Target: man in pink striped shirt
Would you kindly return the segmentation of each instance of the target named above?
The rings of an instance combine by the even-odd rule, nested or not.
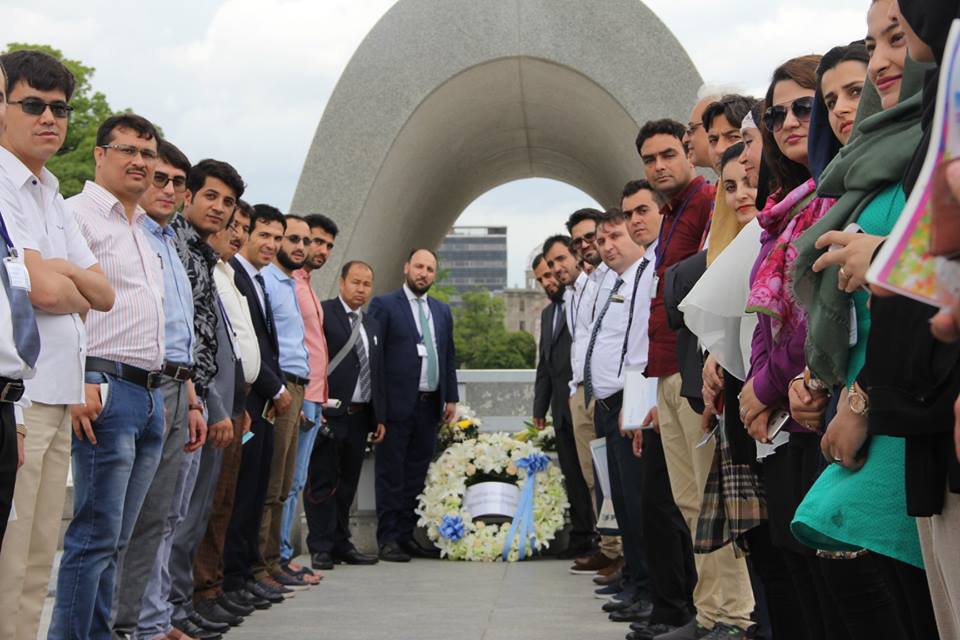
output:
[[[157,158],[158,133],[149,120],[127,113],[110,117],[99,127],[94,154],[96,165],[95,182],[87,182],[82,192],[66,202],[74,210],[80,230],[116,294],[115,304],[109,312],[90,311],[85,322],[88,339],[84,404],[72,408],[73,432],[74,517],[66,531],[55,604],[48,639],[111,638],[110,617],[119,552],[126,546],[160,459],[164,426],[164,403],[159,387],[165,341],[162,262],[141,229],[147,213],[137,204],[152,181]]]
[[[294,272],[297,300],[304,320],[306,343],[311,373],[310,382],[306,389],[302,412],[310,426],[306,429],[307,424],[302,425],[299,437],[294,477],[290,492],[284,504],[281,532],[281,561],[283,570],[292,576],[310,583],[316,583],[320,579],[308,568],[290,562],[295,552],[291,542],[291,532],[294,521],[299,514],[298,496],[305,486],[309,460],[322,420],[321,406],[327,399],[327,373],[328,353],[323,328],[323,312],[319,301],[311,287],[310,281],[312,272],[322,267],[333,249],[338,227],[332,220],[321,214],[304,216],[311,230],[311,242],[304,267]]]

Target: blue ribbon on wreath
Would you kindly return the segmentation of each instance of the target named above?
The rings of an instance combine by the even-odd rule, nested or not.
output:
[[[453,542],[457,542],[465,537],[465,527],[462,518],[458,515],[444,515],[441,523],[438,529],[439,534],[444,538]]]
[[[527,478],[521,496],[502,550],[502,559],[507,562],[514,538],[519,537],[518,551],[520,560],[524,560],[526,556],[526,543],[528,539],[532,539],[532,547],[536,546],[536,537],[534,525],[534,509],[536,482],[536,476],[547,469],[550,462],[549,458],[541,453],[534,453],[515,462],[518,468],[526,470]]]

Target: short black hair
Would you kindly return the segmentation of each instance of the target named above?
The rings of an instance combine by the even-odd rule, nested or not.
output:
[[[184,172],[187,177],[187,182],[189,185],[189,177],[191,173],[191,165],[186,155],[177,147],[173,143],[161,138],[158,142],[158,158],[162,161]]]
[[[580,209],[571,214],[565,225],[569,233],[572,233],[573,228],[585,220],[592,220],[597,223],[602,215],[601,211],[591,208],[583,208],[585,209]]]
[[[71,99],[76,87],[76,81],[72,72],[59,60],[47,53],[37,50],[24,49],[7,53],[0,57],[7,81],[5,90],[8,94],[18,82],[23,81],[29,86],[39,91],[48,91],[61,90],[64,94],[67,101]]]
[[[642,154],[642,146],[648,139],[656,135],[670,135],[678,139],[682,143],[685,136],[687,128],[681,123],[675,120],[667,118],[665,119],[652,120],[645,123],[641,128],[636,139],[636,147],[638,154]]]
[[[625,185],[621,193],[621,205],[623,200],[645,189],[650,192],[658,206],[663,207],[666,201],[663,195],[654,188],[649,181],[643,179],[641,180],[631,180]]]
[[[598,222],[598,227],[606,224],[615,225],[626,224],[626,217],[622,210],[618,208],[610,208],[605,211]]]
[[[100,147],[110,144],[114,137],[114,131],[119,128],[129,129],[135,132],[139,138],[147,140],[155,139],[159,141],[160,137],[154,125],[144,117],[131,113],[125,112],[108,117],[99,127],[96,136],[96,145]]]
[[[190,169],[186,187],[194,196],[202,189],[208,177],[212,177],[221,181],[235,192],[235,196],[238,200],[243,195],[246,186],[240,175],[233,166],[226,162],[212,159],[204,159]]]
[[[267,204],[258,204],[253,206],[253,214],[251,218],[250,226],[251,234],[257,225],[257,222],[262,221],[265,223],[274,222],[279,222],[286,231],[286,220],[283,214],[276,208]]]
[[[739,131],[742,121],[750,111],[756,102],[755,98],[734,94],[729,94],[708,105],[703,112],[702,119],[704,130],[709,130],[713,122],[717,117],[722,116]]]
[[[342,265],[340,276],[341,280],[345,280],[353,266],[358,265],[365,267],[374,275],[374,270],[371,265],[363,261],[359,260],[351,260]]]
[[[328,217],[322,214],[309,214],[304,217],[311,229],[319,227],[334,238],[338,235],[339,231],[338,227],[334,221]]]
[[[437,254],[433,250],[423,247],[415,248],[411,250],[405,262],[409,263],[412,258],[417,252],[422,251],[426,251],[430,253],[434,258],[436,263],[439,265],[439,259]]]
[[[745,148],[744,142],[740,142],[726,149],[722,155],[720,163],[720,168],[721,172],[728,163],[734,160],[738,160]]]
[[[544,260],[544,253],[538,253],[534,258],[532,262],[531,269],[535,271],[538,267]]]
[[[566,235],[558,234],[549,237],[544,242],[542,248],[542,254],[545,256],[555,244],[559,243],[564,245],[572,254],[572,239]]]
[[[246,201],[238,198],[237,202],[236,209],[241,212],[249,218],[253,219],[252,218],[255,212],[253,207]]]

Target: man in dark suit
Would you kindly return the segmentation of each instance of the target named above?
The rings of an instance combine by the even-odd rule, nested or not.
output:
[[[269,300],[260,271],[273,261],[283,238],[286,222],[282,214],[271,207],[257,205],[251,218],[249,240],[231,261],[236,285],[247,300],[261,353],[261,368],[247,398],[247,411],[252,419],[251,431],[254,436],[244,445],[238,478],[233,513],[228,527],[224,549],[224,578],[223,589],[233,599],[244,601],[249,599],[244,592],[273,603],[282,602],[285,588],[268,580],[254,581],[252,567],[259,557],[259,531],[270,473],[270,466],[273,450],[273,426],[264,415],[281,415],[290,408],[291,398],[287,391],[280,367],[277,335]]]
[[[340,296],[322,302],[324,334],[330,358],[328,370],[328,401],[322,409],[327,428],[318,433],[310,459],[304,501],[309,529],[307,540],[313,568],[324,570],[332,569],[335,563],[362,565],[376,564],[377,557],[359,552],[350,541],[349,514],[361,473],[364,452],[369,434],[373,433],[372,444],[382,443],[385,433],[385,403],[383,379],[383,345],[378,321],[361,310],[368,300],[373,288],[374,273],[369,265],[360,261],[349,261],[342,267],[339,285]]]
[[[542,254],[533,261],[533,270],[538,282],[551,301],[542,311],[533,411],[534,422],[537,428],[544,428],[548,407],[553,419],[559,461],[569,502],[572,528],[565,555],[571,558],[590,553],[594,545],[594,521],[591,497],[579,463],[569,406],[569,385],[572,377],[571,352],[572,339],[566,323],[563,290]],[[553,236],[545,244],[546,250],[555,242],[562,242],[569,246],[569,238],[565,236]]]
[[[380,322],[384,347],[385,375],[390,382],[386,395],[387,434],[376,455],[376,492],[380,559],[405,563],[413,555],[422,556],[434,554],[421,548],[414,539],[416,498],[423,489],[427,471],[435,450],[438,428],[441,421],[451,421],[455,415],[458,396],[452,315],[449,306],[426,295],[436,278],[437,257],[430,249],[413,250],[404,265],[405,284],[401,288],[372,300],[369,313]]]

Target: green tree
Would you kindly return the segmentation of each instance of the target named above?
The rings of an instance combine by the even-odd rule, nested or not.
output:
[[[429,292],[430,296],[442,302],[449,304],[452,298],[457,294],[457,290],[452,284],[443,284],[449,275],[449,269],[439,268],[435,281]]]
[[[94,179],[94,168],[93,151],[98,126],[105,119],[114,113],[109,106],[103,93],[93,91],[91,82],[95,69],[76,60],[65,58],[61,51],[50,46],[24,43],[9,43],[4,53],[25,49],[40,50],[60,60],[76,77],[76,88],[70,103],[73,108],[65,142],[59,153],[48,161],[47,167],[59,178],[61,194],[66,198],[82,191],[84,181]]]
[[[454,336],[457,353],[461,368],[474,369],[521,369],[535,367],[536,345],[532,336],[525,332],[508,332],[504,326],[505,306],[503,299],[491,296],[488,292],[472,292],[463,294],[463,305],[455,310],[455,327]]]

